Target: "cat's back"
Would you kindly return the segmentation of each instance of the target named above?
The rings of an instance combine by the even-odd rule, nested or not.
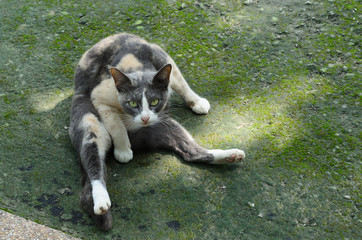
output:
[[[96,44],[94,46],[84,53],[78,64],[75,75],[75,85],[76,91],[90,92],[102,81],[110,77],[109,67],[115,67],[124,72],[125,73],[130,73],[136,71],[155,71],[159,69],[170,61],[169,56],[157,45],[148,42],[142,38],[135,35],[124,33],[113,35],[103,39]]]

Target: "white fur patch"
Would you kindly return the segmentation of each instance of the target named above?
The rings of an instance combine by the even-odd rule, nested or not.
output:
[[[149,104],[147,99],[145,95],[146,89],[143,90],[142,101],[142,111],[140,116],[142,121],[143,116],[144,117],[146,117],[150,118],[150,116],[151,112],[149,108]]]
[[[217,164],[234,163],[238,163],[245,159],[245,155],[244,151],[238,149],[234,149],[224,150],[215,149],[213,150],[208,150],[208,153],[211,153],[214,157],[214,162],[213,160],[212,164]]]
[[[114,152],[114,156],[116,160],[122,163],[126,163],[133,159],[133,152],[130,148],[126,148],[122,150],[120,149],[116,149],[115,147]]]
[[[137,124],[133,127],[140,128],[146,126],[152,125],[152,124],[156,123],[158,119],[158,115],[149,109],[149,103],[145,95],[146,90],[143,91],[142,102],[142,112],[134,118],[134,122]],[[148,119],[147,123],[144,122],[143,119]]]
[[[111,202],[107,191],[106,188],[103,183],[99,180],[93,180],[92,182],[91,180],[92,190],[92,194],[94,205],[94,212],[96,215],[100,215],[104,214],[109,210],[111,206]]]
[[[192,109],[195,113],[202,114],[206,114],[208,113],[210,109],[210,105],[207,99],[199,97],[197,101],[196,99],[194,106],[193,104]]]

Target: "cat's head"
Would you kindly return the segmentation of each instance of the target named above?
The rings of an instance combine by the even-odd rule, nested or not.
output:
[[[172,66],[171,64],[167,64],[157,72],[145,71],[147,72],[137,72],[126,74],[115,68],[111,68],[111,74],[115,82],[115,85],[118,92],[118,99],[124,113],[123,120],[128,130],[136,130],[142,127],[148,126],[158,122],[161,118],[162,112],[166,107],[168,102],[170,77]]]

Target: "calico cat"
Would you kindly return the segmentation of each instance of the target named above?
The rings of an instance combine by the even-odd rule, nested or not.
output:
[[[69,133],[73,146],[79,152],[83,175],[83,188],[80,199],[82,207],[93,216],[98,226],[104,230],[109,230],[112,225],[112,219],[110,211],[111,203],[106,187],[106,168],[105,161],[108,151],[113,148],[113,153],[116,160],[123,163],[129,162],[133,157],[133,152],[140,151],[162,149],[172,151],[188,162],[208,163],[212,164],[235,163],[239,162],[245,158],[244,152],[238,149],[222,150],[207,150],[199,146],[182,126],[167,115],[168,101],[172,91],[177,92],[194,112],[200,114],[207,114],[211,106],[206,99],[200,97],[191,90],[172,58],[161,49],[158,45],[150,43],[137,36],[129,34],[118,34],[103,39],[83,54],[75,73],[75,91],[72,101]]]

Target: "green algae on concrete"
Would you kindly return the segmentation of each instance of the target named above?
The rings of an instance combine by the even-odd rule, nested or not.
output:
[[[361,119],[360,16],[361,6],[357,0],[303,1],[186,1],[54,1],[0,1],[0,56],[0,208],[4,210],[84,239],[349,239],[358,239],[361,235]],[[247,160],[241,165],[217,166],[185,164],[176,156],[165,152],[137,154],[130,164],[118,164],[111,158],[109,162],[108,186],[112,202],[114,228],[107,234],[96,229],[92,221],[80,208],[78,203],[80,171],[77,157],[71,146],[68,136],[70,98],[73,91],[73,71],[82,53],[102,38],[119,32],[129,32],[140,35],[160,45],[172,55],[194,90],[210,100],[213,109],[207,116],[194,115],[177,96],[173,96],[171,114],[186,127],[198,142],[208,148],[240,148],[246,151]]]

